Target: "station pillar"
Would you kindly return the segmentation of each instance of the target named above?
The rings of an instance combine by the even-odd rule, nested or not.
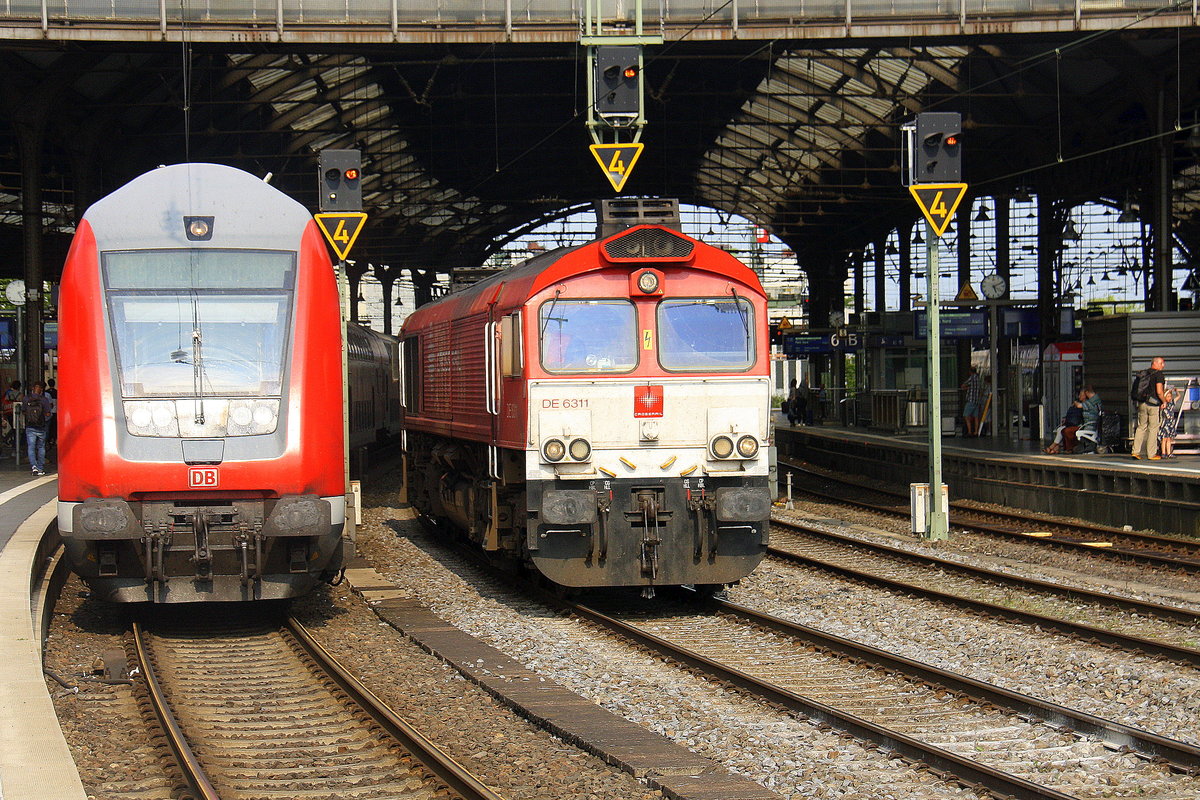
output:
[[[912,309],[911,279],[912,281],[911,225],[906,223],[899,226],[897,230],[898,238],[899,262],[899,311],[908,311]]]
[[[44,380],[44,322],[42,288],[44,279],[43,260],[42,165],[41,148],[45,133],[44,115],[38,115],[33,119],[18,119],[15,127],[20,148],[22,181],[21,190],[24,281],[26,289],[26,302],[24,308],[24,330],[18,334],[24,337],[25,374],[21,377],[26,388]]]
[[[419,307],[429,302],[433,299],[433,289],[436,279],[436,275],[433,271],[427,270],[410,269],[414,285],[414,297],[415,305]]]
[[[401,273],[401,269],[397,267],[375,265],[374,273],[381,286],[383,305],[383,333],[393,335],[392,317],[393,319],[394,291],[395,285]]]

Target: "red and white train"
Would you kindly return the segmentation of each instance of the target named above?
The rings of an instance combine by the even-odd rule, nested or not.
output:
[[[181,164],[150,171],[93,205],[80,222],[64,267],[60,295],[59,526],[70,562],[101,600],[160,603],[274,599],[299,595],[340,569],[347,490],[344,465],[342,323],[334,273],[320,232],[306,208],[247,172],[212,164]],[[350,365],[367,439],[389,424],[377,414],[399,410],[380,395],[399,391],[388,345],[361,331],[351,335]]]
[[[486,551],[532,567],[554,583],[568,587],[693,585],[712,589],[741,579],[759,563],[765,550],[772,497],[768,484],[770,381],[766,298],[756,273],[727,253],[663,226],[641,225],[592,243],[545,253],[414,312],[402,328],[408,499],[427,517],[452,523]]]

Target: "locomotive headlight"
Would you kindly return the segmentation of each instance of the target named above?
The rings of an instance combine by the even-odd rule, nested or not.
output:
[[[571,441],[568,449],[570,455],[573,460],[582,462],[590,458],[592,448],[589,442],[583,438],[576,438]]]
[[[272,407],[266,404],[259,404],[255,406],[252,414],[254,423],[259,426],[264,428],[273,427],[276,421],[276,412]]]
[[[659,286],[659,280],[657,275],[649,270],[640,274],[637,279],[637,287],[644,293],[651,294],[657,291]]]
[[[247,427],[251,424],[254,415],[251,409],[245,405],[234,405],[230,411],[230,419],[233,424],[242,427]]]
[[[740,438],[737,443],[737,449],[739,454],[742,458],[749,459],[757,455],[759,448],[759,444],[755,437],[750,435],[745,435]]]
[[[155,404],[152,412],[153,422],[156,427],[161,428],[170,428],[175,420],[173,412],[173,407],[167,404]]]
[[[153,416],[151,410],[146,406],[141,404],[137,404],[130,409],[129,420],[132,425],[139,428],[147,428],[153,423]]]
[[[713,455],[719,459],[725,459],[730,457],[734,451],[734,443],[731,437],[724,435],[719,435],[712,440],[710,444],[710,449]]]
[[[563,442],[558,439],[549,439],[543,444],[542,451],[543,457],[550,462],[557,462],[563,459],[566,453],[566,448]]]

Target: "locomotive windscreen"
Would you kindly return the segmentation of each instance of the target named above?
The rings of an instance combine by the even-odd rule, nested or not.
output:
[[[658,306],[659,356],[662,366],[669,370],[741,370],[749,368],[754,362],[753,308],[745,298],[688,298],[663,300]]]
[[[636,313],[634,305],[627,301],[591,300],[560,300],[556,298],[543,304],[540,313],[542,367],[551,372],[629,372],[637,366],[637,346]]]
[[[125,398],[144,397],[246,396],[279,395],[282,386],[294,287],[295,259],[292,253],[204,249],[104,253],[103,262],[110,323],[122,393]]]

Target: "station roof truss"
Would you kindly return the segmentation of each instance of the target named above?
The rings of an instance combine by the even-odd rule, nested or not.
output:
[[[414,44],[355,48],[272,45],[21,44],[0,45],[5,75],[0,133],[0,239],[20,250],[22,155],[36,141],[44,226],[51,237],[67,234],[88,203],[157,164],[193,160],[216,161],[273,177],[273,183],[316,211],[316,153],[325,147],[362,150],[364,210],[371,216],[351,258],[377,265],[441,273],[478,265],[524,229],[613,193],[588,151],[584,50],[573,44]],[[1200,104],[1200,28],[1061,35],[837,41],[674,41],[646,51],[646,151],[625,188],[630,194],[667,196],[747,217],[783,239],[806,267],[826,264],[919,216],[901,183],[897,126],[921,110],[954,110],[964,115],[965,178],[974,194],[1016,194],[1032,190],[1066,204],[1100,198],[1120,207],[1136,194],[1147,209],[1157,141],[1165,141],[1173,171],[1175,232],[1195,253],[1200,240]],[[54,274],[63,246],[47,247],[47,272]],[[20,259],[9,259],[0,271],[18,277]]]

